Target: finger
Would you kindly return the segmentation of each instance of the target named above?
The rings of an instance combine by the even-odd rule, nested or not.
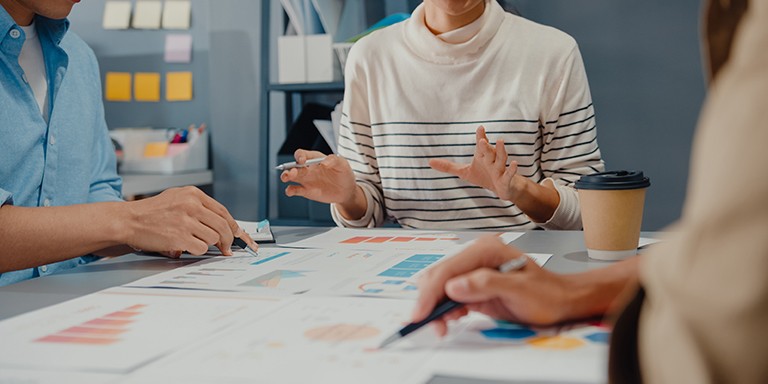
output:
[[[195,236],[190,236],[184,243],[184,248],[188,253],[199,256],[205,254],[208,250],[208,244],[204,241],[200,239]]]
[[[499,180],[499,186],[502,186],[508,190],[512,189],[512,183],[513,179],[517,172],[517,162],[513,160],[506,169]]]
[[[478,142],[482,139],[488,140],[484,126],[482,126],[482,125],[478,127],[476,131],[476,142]]]
[[[440,172],[447,173],[460,177],[462,169],[466,167],[466,165],[462,165],[443,159],[431,159],[429,162],[430,167]]]
[[[247,232],[240,228],[240,231],[237,233],[235,233],[235,237],[237,237],[244,241],[253,251],[258,250],[258,245]]]
[[[495,157],[494,166],[496,170],[499,174],[503,173],[505,170],[508,156],[506,150],[503,139],[499,139],[496,143],[496,149],[495,147],[496,152]]]
[[[225,219],[218,214],[208,209],[205,208],[198,219],[202,224],[215,231],[218,237],[215,243],[216,247],[221,251],[223,255],[228,256],[232,255],[231,248],[235,233],[240,232],[239,226],[233,231],[226,219]]]
[[[220,234],[221,246],[219,249],[226,254],[225,249],[229,251],[235,234],[241,231],[239,224],[237,222],[223,205],[209,196],[204,195],[203,206],[215,214],[219,219],[223,221],[226,228],[219,225],[211,228],[215,229]],[[207,225],[211,224],[216,218],[211,217],[204,222]],[[248,244],[248,240],[252,241],[249,236],[248,239],[243,238]]]
[[[312,151],[301,149],[297,149],[294,154],[295,161],[299,164],[303,164],[309,159],[320,158],[325,156],[324,154],[318,151]]]
[[[285,190],[285,192],[286,196],[291,197],[298,196],[302,197],[306,197],[307,189],[304,187],[300,185],[289,185]]]
[[[514,248],[508,247],[496,236],[489,236],[480,239],[458,254],[426,270],[420,278],[417,284],[419,288],[419,296],[412,315],[414,321],[420,321],[427,317],[439,300],[445,296],[445,283],[452,278],[483,267],[494,268],[521,253]]]
[[[438,336],[442,338],[443,337],[447,334],[448,328],[447,323],[442,319],[437,319],[431,323],[436,332]]]
[[[486,161],[486,159],[485,159],[489,152],[489,147],[492,148],[485,137],[476,142],[476,148],[475,152],[474,157],[480,160]]]
[[[500,297],[509,297],[520,291],[517,286],[520,274],[526,272],[523,270],[504,274],[494,269],[486,268],[482,268],[452,279],[446,283],[446,294],[452,299],[464,303],[476,303],[488,301]]]

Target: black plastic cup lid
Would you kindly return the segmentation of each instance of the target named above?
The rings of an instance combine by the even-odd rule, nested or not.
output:
[[[645,177],[642,171],[630,171],[623,170],[619,171],[609,171],[582,176],[575,184],[576,189],[591,190],[625,190],[646,188],[650,186],[650,181],[648,177]]]

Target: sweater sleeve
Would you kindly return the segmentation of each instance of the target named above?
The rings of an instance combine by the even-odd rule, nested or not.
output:
[[[366,78],[362,69],[364,56],[356,53],[356,47],[352,47],[347,61],[345,76],[345,90],[340,127],[338,147],[337,153],[348,161],[355,175],[357,184],[361,187],[365,195],[367,203],[367,209],[365,215],[359,220],[348,220],[342,217],[334,203],[331,207],[332,216],[337,225],[345,227],[375,227],[383,224],[385,217],[385,211],[382,186],[374,144],[368,101],[368,93]]]
[[[543,99],[549,105],[544,105],[541,110],[548,114],[542,117],[542,149],[540,162],[543,175],[554,183],[560,198],[560,203],[552,217],[545,223],[540,225],[546,229],[578,229],[582,228],[578,196],[573,184],[583,175],[604,171],[604,165],[597,142],[595,115],[585,69],[580,53],[574,41],[573,48],[562,64],[562,78]]]

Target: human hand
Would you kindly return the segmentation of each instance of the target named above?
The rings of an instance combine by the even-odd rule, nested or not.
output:
[[[285,189],[286,196],[301,196],[311,200],[327,203],[336,203],[343,204],[354,200],[355,194],[357,188],[353,171],[346,159],[333,155],[328,155],[321,163],[306,167],[290,169],[282,172],[280,181],[297,183],[299,185],[290,185]],[[326,155],[319,152],[299,149],[295,152],[294,156],[298,164],[304,164],[308,159],[320,158]]]
[[[463,317],[470,311],[481,312],[496,319],[540,325],[553,324],[567,319],[567,309],[569,305],[567,294],[570,288],[567,279],[562,276],[544,270],[529,259],[522,269],[504,274],[496,270],[498,266],[521,255],[521,251],[505,244],[496,236],[489,236],[479,240],[455,256],[425,271],[418,282],[419,296],[411,321],[418,322],[427,317],[437,304],[446,296],[455,301],[466,304],[463,308],[448,313],[444,317],[433,322],[439,335],[444,336],[447,331],[447,322]]]
[[[255,250],[259,246],[240,227],[224,206],[195,187],[171,188],[154,197],[127,203],[123,222],[125,226],[121,232],[125,234],[124,243],[138,249],[158,252],[169,257],[179,257],[184,250],[197,256],[207,252],[209,245],[214,245],[226,256],[232,255],[231,246],[234,237],[239,237]]]
[[[480,126],[476,132],[476,148],[471,164],[460,164],[444,159],[431,159],[428,164],[435,170],[457,176],[463,180],[494,192],[499,198],[510,201],[515,201],[524,185],[524,180],[520,180],[521,177],[517,175],[517,162],[513,161],[507,166],[508,155],[502,139],[497,140],[495,147],[489,144],[484,127]]]

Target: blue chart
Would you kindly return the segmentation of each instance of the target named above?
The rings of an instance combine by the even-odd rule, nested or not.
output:
[[[372,294],[396,294],[411,293],[417,290],[416,286],[406,280],[397,280],[392,279],[388,280],[364,283],[359,286],[359,288],[363,293]]]
[[[378,276],[387,277],[409,278],[425,268],[441,259],[446,255],[440,254],[416,254],[409,257],[403,261],[380,273]]]
[[[259,265],[278,258],[285,256],[290,254],[290,252],[283,252],[277,254],[251,263],[251,265]]]

